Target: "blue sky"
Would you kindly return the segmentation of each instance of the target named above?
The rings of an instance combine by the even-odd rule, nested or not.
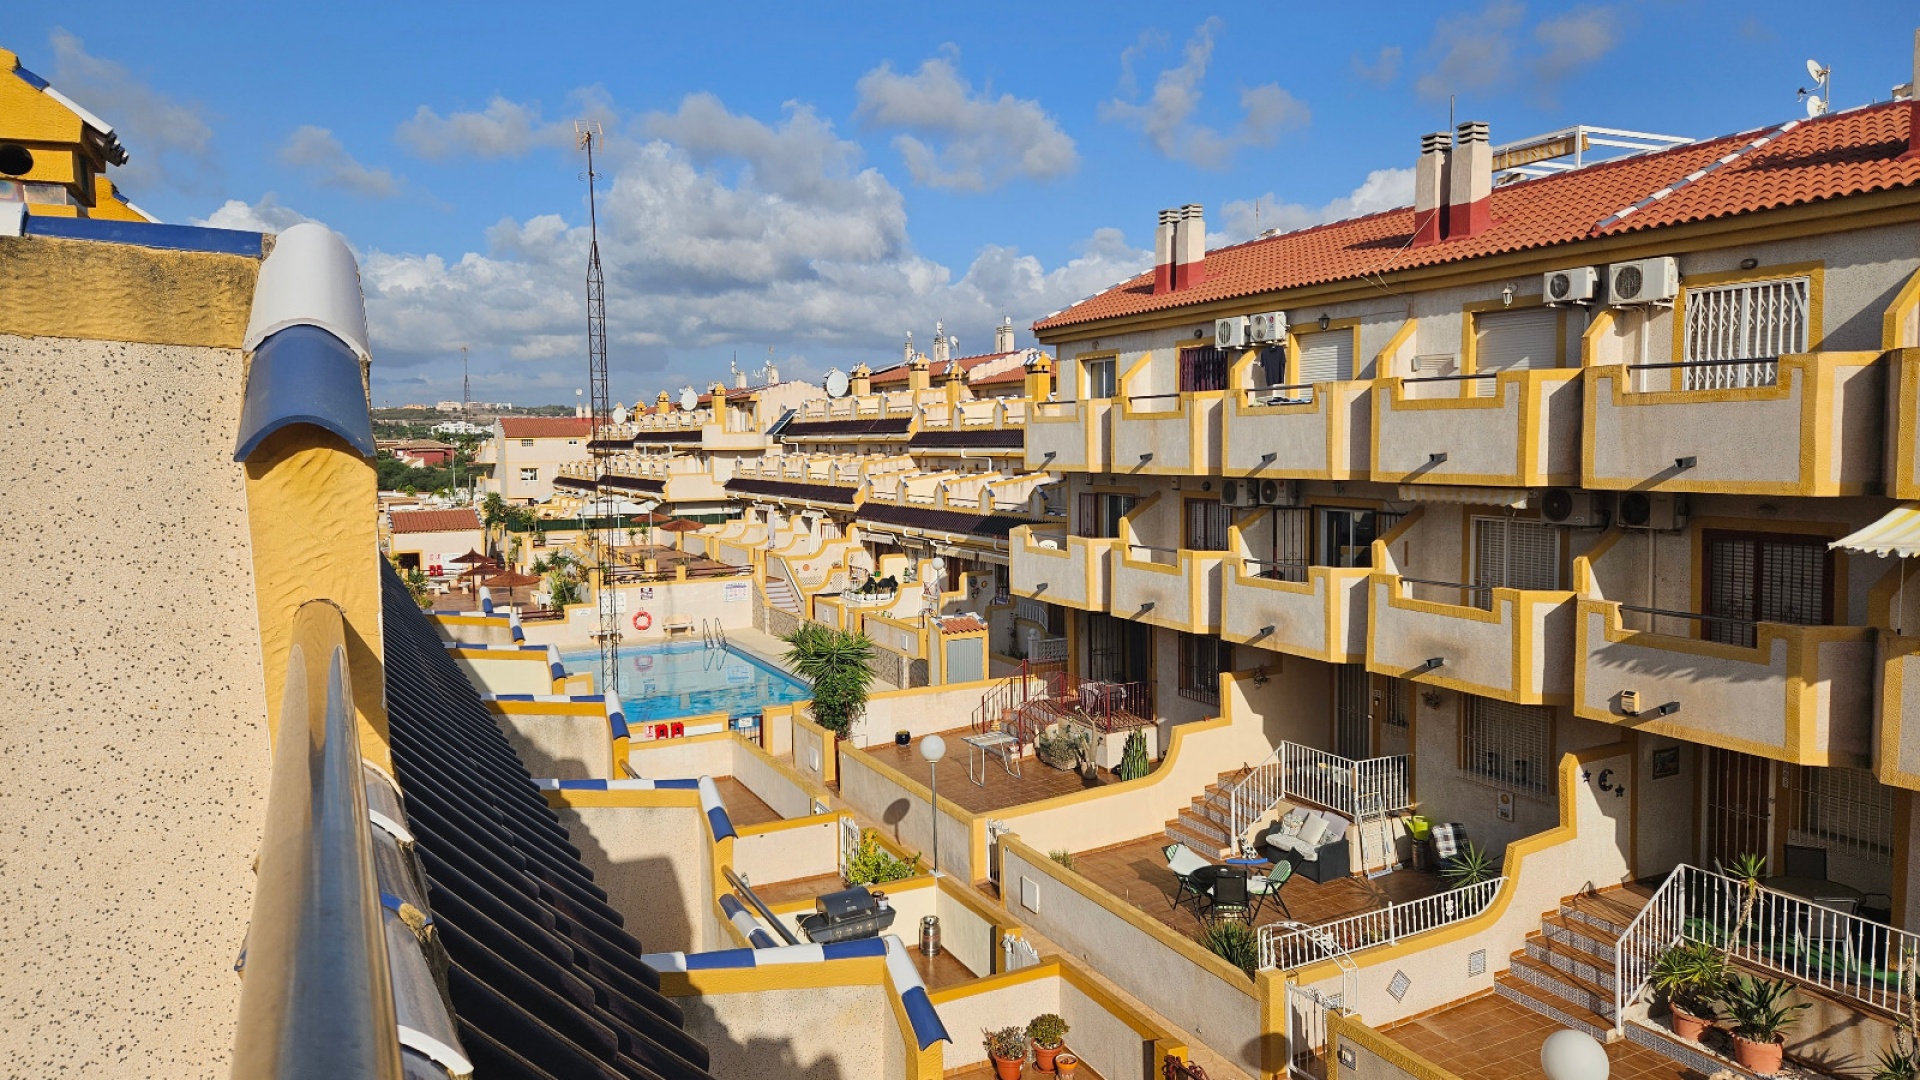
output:
[[[753,371],[773,352],[786,379],[896,359],[907,330],[924,346],[941,319],[966,353],[984,351],[1002,314],[1025,325],[1142,268],[1159,207],[1204,202],[1215,243],[1251,236],[1254,225],[1291,227],[1405,203],[1419,134],[1445,127],[1450,93],[1461,118],[1489,120],[1495,144],[1578,122],[1705,138],[1796,116],[1808,56],[1832,67],[1838,108],[1867,103],[1910,77],[1915,8],[1895,3],[1626,3],[1572,6],[1499,0],[1487,4],[1179,5],[840,5],[824,16],[803,5],[365,4],[26,5],[9,16],[4,46],[117,128],[134,157],[121,182],[136,202],[165,220],[272,229],[311,217],[344,232],[361,257],[374,335],[376,404],[458,396],[459,345],[470,346],[476,398],[568,402],[583,381],[584,164],[570,147],[572,119],[596,116],[608,134],[601,189],[614,393],[625,400],[725,377],[731,356]]]

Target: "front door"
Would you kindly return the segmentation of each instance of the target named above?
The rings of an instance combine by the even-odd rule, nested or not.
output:
[[[1372,756],[1372,719],[1371,715],[1372,679],[1364,664],[1340,664],[1335,667],[1335,753],[1348,759],[1361,760]]]
[[[1701,757],[1703,802],[1703,826],[1701,857],[1705,866],[1730,865],[1740,856],[1750,854],[1769,855],[1771,851],[1772,763],[1765,759],[1715,747],[1705,747]]]
[[[1090,680],[1120,683],[1147,682],[1151,677],[1151,626],[1096,613],[1088,614],[1085,677]]]

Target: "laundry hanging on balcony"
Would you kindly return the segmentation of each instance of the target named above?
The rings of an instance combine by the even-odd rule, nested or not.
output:
[[[1903,503],[1873,523],[1829,544],[1828,548],[1880,556],[1893,555],[1905,558],[1920,555],[1920,503]]]
[[[1398,497],[1400,501],[1478,505],[1523,508],[1527,505],[1532,493],[1530,489],[1418,484],[1404,484],[1398,486]]]

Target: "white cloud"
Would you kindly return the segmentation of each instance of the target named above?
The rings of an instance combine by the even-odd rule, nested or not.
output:
[[[1543,50],[1531,63],[1538,81],[1551,86],[1581,68],[1596,62],[1619,43],[1621,15],[1616,9],[1601,7],[1575,8],[1566,14],[1542,22],[1535,27],[1534,35]]]
[[[148,192],[164,189],[187,194],[205,194],[215,187],[217,170],[211,152],[212,130],[196,106],[173,100],[142,81],[121,64],[88,54],[81,39],[60,28],[49,34],[55,60],[51,71],[44,73],[55,88],[115,128],[129,154],[129,164],[114,171],[115,186],[138,197]]]
[[[1397,79],[1404,52],[1400,46],[1387,46],[1381,48],[1371,61],[1364,60],[1356,53],[1352,58],[1352,66],[1356,75],[1366,81],[1381,85],[1389,84]]]
[[[1036,101],[1003,94],[996,98],[989,89],[977,92],[948,58],[930,58],[911,75],[897,73],[886,63],[862,76],[857,85],[859,100],[856,115],[870,127],[903,131],[892,141],[917,183],[931,187],[970,191],[991,190],[1015,178],[1048,179],[1071,173],[1079,162],[1074,141]]]
[[[1291,231],[1327,222],[1360,216],[1411,204],[1413,197],[1413,168],[1375,170],[1353,191],[1318,207],[1278,200],[1271,192],[1256,199],[1229,202],[1223,209],[1222,243],[1234,243],[1252,239],[1267,230]]]
[[[1423,52],[1428,67],[1415,83],[1416,92],[1435,101],[1453,94],[1470,94],[1508,87],[1524,73],[1529,76],[1527,89],[1538,98],[1550,102],[1559,83],[1579,70],[1601,59],[1619,43],[1625,16],[1619,8],[1603,6],[1579,7],[1534,24],[1530,36],[1521,33],[1528,9],[1518,0],[1493,0],[1480,11],[1460,14],[1437,20],[1433,36]]]
[[[1202,22],[1184,48],[1181,65],[1164,69],[1155,80],[1153,92],[1144,103],[1116,98],[1101,104],[1100,116],[1138,129],[1161,155],[1205,168],[1224,169],[1239,149],[1250,146],[1271,146],[1284,131],[1304,126],[1311,120],[1310,107],[1273,82],[1241,90],[1239,98],[1243,116],[1232,130],[1225,132],[1193,120],[1203,96],[1201,86],[1212,57],[1214,38],[1224,24],[1217,16]],[[1149,33],[1122,54],[1121,92],[1128,98],[1136,94],[1134,65],[1142,54],[1161,39]]]
[[[278,232],[293,225],[314,219],[280,203],[275,193],[269,192],[252,205],[238,199],[229,199],[205,218],[190,218],[188,223],[199,226],[257,232]]]
[[[330,130],[313,125],[303,125],[294,131],[280,150],[279,157],[282,163],[309,171],[320,185],[374,198],[385,198],[398,194],[401,184],[388,169],[367,167],[351,156]]]
[[[568,149],[574,147],[575,133],[572,120],[546,121],[539,106],[519,103],[495,95],[484,110],[440,114],[427,105],[420,105],[414,116],[398,125],[394,137],[405,149],[419,157],[436,160],[467,156],[485,159],[522,156],[537,148]],[[576,89],[569,97],[573,115],[612,127],[617,117],[603,89],[596,87]]]

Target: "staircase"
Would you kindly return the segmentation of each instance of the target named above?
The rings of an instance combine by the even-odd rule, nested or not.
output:
[[[769,576],[764,584],[764,592],[770,605],[780,610],[796,615],[800,613],[799,599],[791,584],[786,579]]]
[[[1615,1027],[1614,947],[1647,898],[1631,889],[1614,889],[1602,893],[1578,895],[1563,901],[1558,910],[1543,917],[1540,931],[1529,934],[1523,949],[1512,954],[1509,969],[1496,977],[1495,990],[1497,994],[1606,1043],[1621,1038]]]
[[[1213,863],[1236,853],[1232,836],[1232,815],[1230,807],[1230,792],[1249,771],[1243,768],[1224,772],[1172,820],[1166,823],[1166,835],[1170,841],[1182,844]]]

